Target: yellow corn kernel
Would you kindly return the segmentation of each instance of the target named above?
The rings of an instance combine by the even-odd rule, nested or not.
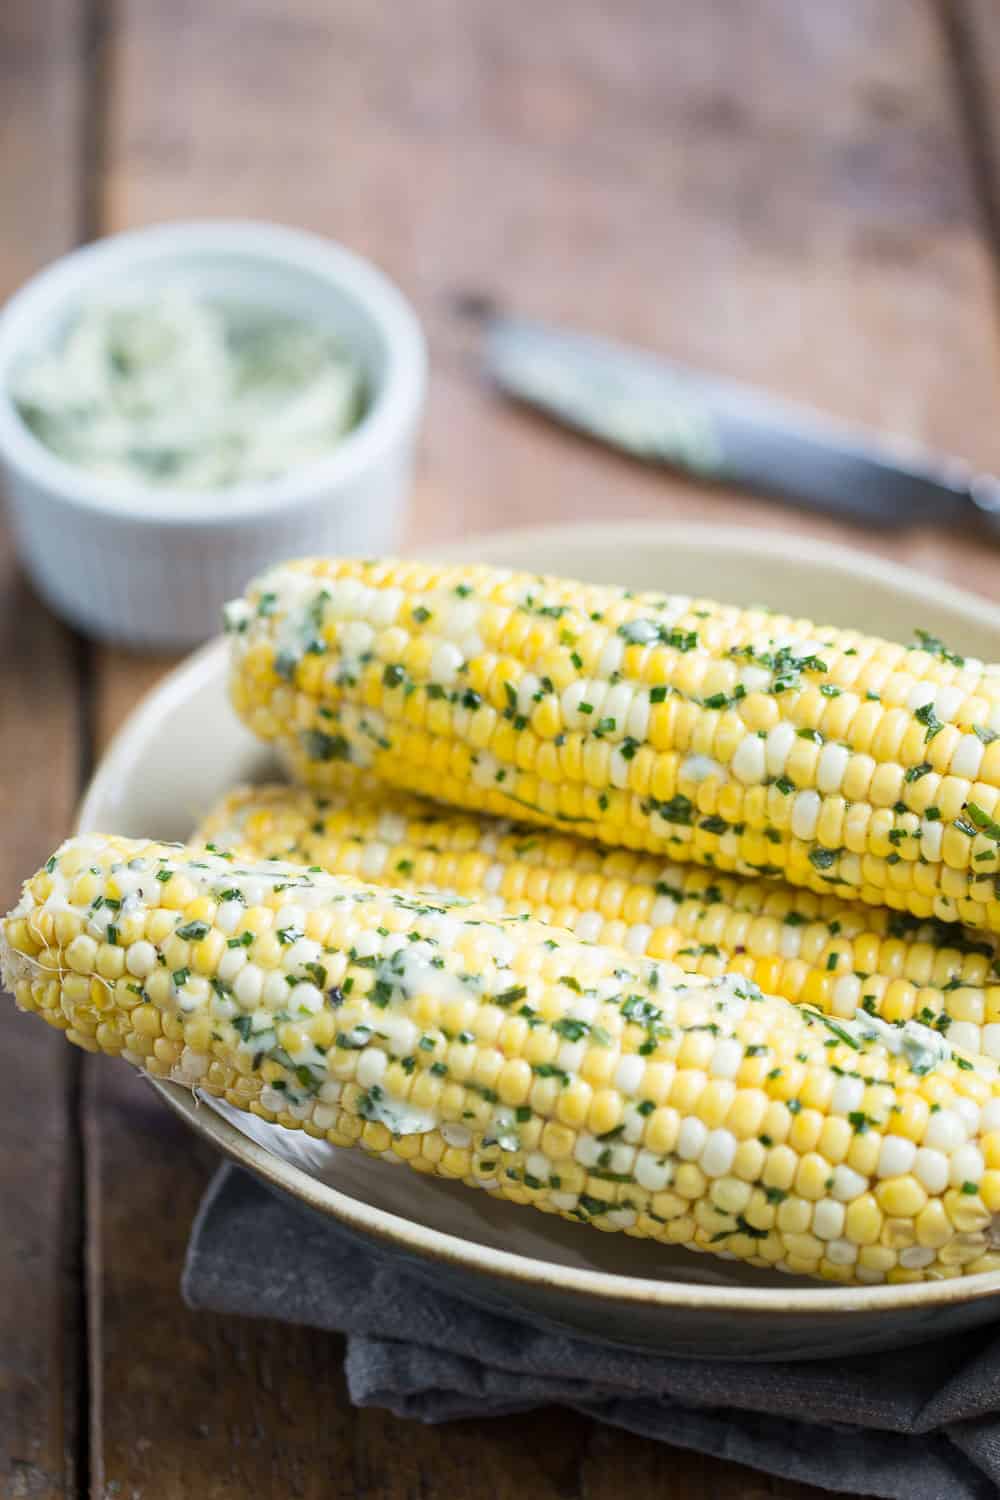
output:
[[[131,1023],[134,1029],[140,1036],[149,1037],[157,1037],[160,1033],[160,1013],[154,1006],[144,1004],[136,1007],[131,1013]]]
[[[879,1205],[874,1195],[866,1192],[848,1204],[845,1217],[845,1237],[854,1244],[861,1246],[873,1246],[877,1244],[880,1236],[883,1219]]]
[[[557,1114],[559,1121],[566,1125],[579,1129],[585,1124],[592,1099],[592,1090],[583,1080],[574,1080],[558,1095]]]
[[[910,1174],[880,1182],[875,1191],[875,1196],[880,1208],[887,1214],[894,1218],[914,1218],[922,1212],[928,1201],[928,1195],[917,1180]]]

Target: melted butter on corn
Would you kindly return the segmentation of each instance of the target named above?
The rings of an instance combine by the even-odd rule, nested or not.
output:
[[[280,566],[260,579],[231,611],[234,705],[255,733],[277,744],[296,777],[321,789],[337,782],[345,763],[369,768],[390,783],[462,806],[568,827],[614,845],[643,849],[744,874],[781,875],[794,884],[911,913],[1000,930],[1000,669],[960,657],[926,633],[911,647],[751,609],[478,567],[320,559]]]
[[[491,910],[521,912],[574,931],[581,939],[614,944],[710,977],[728,971],[744,974],[764,990],[846,1020],[860,1008],[898,1027],[914,1021],[934,1028],[961,1050],[1000,1058],[1000,942],[989,934],[800,890],[780,881],[734,877],[699,867],[673,865],[654,855],[606,848],[575,836],[448,809],[384,786],[343,766],[343,785],[319,797],[302,788],[275,786],[237,789],[211,812],[193,839],[234,851],[243,859],[279,858],[398,888],[429,889],[484,902]]]
[[[868,1020],[845,1024],[765,995],[740,975],[695,977],[520,916],[496,916],[468,903],[379,889],[291,864],[252,862],[170,846],[93,836],[72,839],[26,884],[20,904],[3,922],[0,965],[17,1002],[89,1049],[120,1055],[154,1075],[206,1090],[280,1125],[405,1160],[412,1166],[594,1225],[829,1280],[903,1281],[997,1269],[996,1225],[1000,1207],[1000,1081],[993,1063],[940,1053],[926,1066],[868,1036]]]

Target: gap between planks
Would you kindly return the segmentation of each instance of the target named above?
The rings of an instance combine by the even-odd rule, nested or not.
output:
[[[996,0],[937,0],[946,53],[950,58],[957,110],[964,132],[964,143],[973,176],[973,185],[992,252],[995,296],[1000,300],[1000,104],[996,95],[1000,82],[1000,13],[996,8]]]
[[[100,1196],[94,1182],[94,1145],[88,1126],[88,1100],[92,1083],[93,1061],[84,1053],[74,1056],[69,1085],[68,1108],[76,1206],[67,1229],[72,1238],[78,1337],[76,1379],[77,1397],[75,1475],[78,1498],[86,1500],[95,1493],[94,1456],[100,1452],[101,1416],[99,1281],[99,1264],[90,1251],[100,1224]],[[79,0],[79,57],[82,76],[81,109],[78,127],[76,219],[78,243],[84,244],[99,236],[103,229],[101,204],[110,114],[110,49],[116,0]],[[75,637],[75,674],[77,686],[77,795],[81,797],[96,767],[98,752],[96,720],[96,649],[92,641]]]

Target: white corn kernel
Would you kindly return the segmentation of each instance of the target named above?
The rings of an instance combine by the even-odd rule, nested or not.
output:
[[[247,964],[238,974],[233,987],[234,993],[242,1008],[248,1011],[255,1009],[260,1002],[263,985],[263,971],[255,965]]]
[[[695,1116],[687,1116],[681,1124],[676,1147],[676,1154],[683,1160],[696,1160],[704,1148],[708,1134],[707,1128],[702,1121]]]
[[[614,1078],[614,1085],[624,1096],[633,1097],[638,1093],[646,1067],[645,1060],[636,1054],[627,1054],[622,1057],[617,1066]]]
[[[882,1139],[877,1166],[877,1175],[881,1178],[889,1178],[906,1174],[912,1170],[917,1151],[915,1144],[904,1137],[888,1134]]]
[[[220,959],[217,972],[218,977],[223,984],[232,984],[241,971],[247,964],[246,948],[240,947],[226,950]]]
[[[799,792],[795,797],[792,809],[791,828],[793,835],[797,838],[808,841],[814,839],[817,824],[823,801],[817,791],[810,789]]]
[[[244,906],[242,901],[235,899],[230,899],[220,903],[216,915],[216,924],[223,933],[232,934],[238,926],[243,914]]]
[[[832,1093],[830,1107],[831,1113],[846,1116],[859,1110],[863,1101],[865,1085],[863,1079],[846,1076],[841,1076],[836,1079]]]
[[[650,914],[650,921],[654,928],[671,924],[677,911],[677,902],[668,896],[659,895],[654,902]]]
[[[909,694],[905,705],[912,713],[932,702],[935,696],[935,685],[928,681],[918,681],[914,685]]]
[[[948,1156],[942,1152],[928,1147],[921,1147],[915,1154],[913,1173],[920,1184],[929,1194],[937,1195],[945,1191],[948,1185],[950,1164]]]
[[[613,674],[621,669],[626,645],[624,638],[615,633],[610,635],[602,648],[597,667],[599,675],[605,679],[610,679]]]
[[[385,1053],[374,1047],[367,1047],[359,1053],[355,1079],[360,1088],[368,1089],[375,1085],[380,1084],[386,1070],[388,1060]]]
[[[646,953],[652,935],[653,929],[651,925],[644,923],[638,923],[629,927],[625,935],[623,947],[634,956],[640,956]]]
[[[599,942],[603,925],[603,921],[599,913],[587,911],[589,912],[581,912],[575,923],[573,929],[577,936],[586,942]]]
[[[960,1051],[966,1051],[974,1054],[983,1050],[982,1033],[982,1028],[971,1021],[953,1021],[948,1029],[947,1037],[948,1045]]]
[[[637,1153],[634,1147],[624,1143],[618,1142],[611,1147],[611,1152],[607,1170],[618,1176],[628,1176],[633,1174]]]
[[[978,1147],[969,1142],[958,1147],[953,1153],[951,1158],[949,1178],[951,1186],[961,1188],[966,1182],[978,1184],[985,1169],[985,1163],[981,1152]]]
[[[840,1018],[853,1020],[861,999],[861,982],[855,974],[844,974],[837,978],[833,986],[831,1006],[832,1013]]]
[[[949,723],[953,721],[965,698],[966,694],[963,689],[953,684],[943,684],[937,687],[934,699],[936,716],[944,723]]]
[[[312,1014],[318,1013],[324,1007],[324,997],[316,986],[308,982],[303,982],[294,986],[289,992],[288,1004],[300,1012],[306,1012]]]
[[[615,746],[609,758],[608,773],[611,785],[619,789],[628,789],[630,778],[631,759],[620,746]]]
[[[708,1177],[720,1177],[725,1175],[731,1168],[735,1154],[737,1142],[730,1131],[721,1128],[710,1131],[698,1160],[701,1168]]]
[[[858,1257],[858,1246],[845,1239],[835,1239],[828,1242],[825,1248],[826,1259],[833,1265],[854,1265]]]
[[[273,970],[268,973],[263,983],[261,995],[261,1001],[266,1008],[272,1011],[278,1011],[283,1008],[290,992],[283,972],[279,970]]]
[[[944,826],[941,822],[921,822],[920,852],[924,859],[931,862],[940,861]]]
[[[577,1042],[563,1041],[560,1046],[556,1055],[556,1066],[565,1073],[572,1076],[577,1074],[582,1066],[587,1050],[587,1043],[582,1040]]]
[[[634,1210],[623,1208],[619,1208],[610,1211],[604,1217],[606,1224],[616,1230],[625,1230],[634,1226],[637,1216]]]
[[[587,1132],[581,1132],[576,1141],[574,1149],[574,1159],[581,1165],[585,1167],[596,1167],[604,1148],[603,1144],[594,1136]]]
[[[826,743],[821,751],[817,766],[817,790],[826,796],[838,793],[849,763],[849,752],[846,746],[834,743]]]
[[[648,1150],[638,1152],[634,1172],[636,1183],[646,1191],[657,1192],[666,1189],[672,1180],[673,1172],[669,1159],[660,1157]]]
[[[186,1045],[182,1052],[180,1063],[180,1070],[185,1082],[197,1082],[208,1070],[211,1060],[210,1056],[204,1053],[197,1052]]]
[[[158,958],[157,951],[151,943],[143,940],[132,943],[128,950],[126,957],[126,967],[133,976],[141,979],[149,976],[158,967]]]
[[[738,747],[732,759],[731,768],[733,775],[745,785],[758,785],[764,780],[766,773],[766,758],[764,742],[754,733],[745,736]]]
[[[743,1061],[744,1051],[743,1045],[735,1038],[720,1038],[714,1047],[709,1064],[710,1076],[721,1078],[734,1078]]]
[[[787,721],[783,720],[770,729],[764,742],[767,775],[778,777],[783,773],[788,756],[796,740],[796,733],[794,725]]]
[[[950,1109],[943,1109],[930,1116],[924,1132],[922,1144],[947,1153],[953,1152],[966,1141],[967,1135],[964,1122],[959,1114]]]
[[[635,693],[625,721],[625,731],[627,735],[641,744],[645,743],[648,732],[650,705],[648,692],[640,691]]]
[[[932,1248],[915,1245],[902,1250],[899,1257],[900,1265],[906,1269],[922,1269],[932,1263],[935,1258],[935,1252]]]
[[[831,1195],[840,1202],[849,1202],[865,1193],[868,1187],[868,1180],[852,1169],[841,1163],[834,1167],[832,1175]]]
[[[952,754],[949,769],[951,775],[973,780],[977,777],[985,751],[985,747],[980,739],[974,734],[965,734],[959,740]]]
[[[811,1227],[812,1231],[818,1238],[829,1241],[835,1241],[842,1235],[846,1216],[846,1210],[843,1203],[830,1198],[825,1198],[816,1202],[813,1212]]]

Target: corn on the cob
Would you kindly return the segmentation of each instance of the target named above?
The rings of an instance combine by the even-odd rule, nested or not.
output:
[[[477,567],[438,568],[422,563],[314,560],[281,566],[260,579],[226,614],[233,637],[232,701],[252,730],[279,746],[295,776],[322,790],[345,761],[367,767],[392,784],[468,807],[571,828],[602,840],[744,874],[780,875],[799,887],[1000,931],[1000,669],[963,659],[926,635],[912,648],[765,612]]]
[[[804,891],[775,880],[734,879],[700,867],[667,864],[656,856],[606,848],[571,835],[460,812],[357,779],[356,787],[319,798],[305,789],[282,785],[239,788],[212,810],[192,839],[248,858],[288,860],[404,890],[425,889],[481,901],[492,911],[523,912],[572,931],[579,937],[625,948],[712,977],[726,972],[746,975],[764,991],[851,1020],[859,1007],[893,1024],[915,1019],[940,1031],[959,1049],[1000,1059],[1000,942],[991,935]]]
[[[1000,1077],[990,1060],[963,1058],[923,1027],[839,1022],[767,997],[740,976],[706,980],[520,917],[492,917],[476,906],[383,890],[284,863],[247,866],[205,851],[86,835],[68,841],[26,885],[19,906],[3,921],[0,967],[16,999],[87,1048],[120,1055],[151,1073],[208,1090],[279,1124],[401,1158],[415,1167],[602,1227],[835,1281],[919,1280],[1000,1268]]]

